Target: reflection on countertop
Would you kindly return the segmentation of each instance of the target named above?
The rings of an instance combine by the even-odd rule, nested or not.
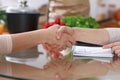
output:
[[[31,59],[29,62],[29,60],[23,63],[19,63],[9,62],[5,60],[1,60],[0,63],[0,74],[3,74],[11,76],[19,77],[28,79],[37,80],[119,80],[120,78],[120,58],[116,57],[116,56],[109,62],[99,61],[95,58],[96,59],[87,59],[83,58],[79,59],[57,59],[49,61],[47,54],[48,53],[43,53],[45,54],[39,54],[39,56],[35,59],[31,61]],[[0,78],[0,80],[5,80],[1,78]],[[40,67],[43,66],[44,68]],[[46,61],[46,62],[43,61],[47,60]]]

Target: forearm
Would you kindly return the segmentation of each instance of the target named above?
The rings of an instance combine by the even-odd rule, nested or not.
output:
[[[106,28],[107,32],[108,31],[110,38],[109,43],[117,42],[120,41],[120,28]]]
[[[102,44],[107,44],[109,41],[109,35],[107,31],[108,30],[102,29],[95,29],[81,28],[73,28],[75,34],[74,35],[74,39],[75,37],[76,41],[82,41],[92,43],[99,44],[104,45]]]
[[[36,31],[27,32],[16,34],[11,34],[12,39],[12,43],[13,47],[12,46],[12,51],[16,51],[28,48],[35,46],[41,43],[44,43],[45,39],[45,33],[46,35],[45,30],[38,30]]]

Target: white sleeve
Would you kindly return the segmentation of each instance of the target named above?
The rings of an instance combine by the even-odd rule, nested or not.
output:
[[[120,28],[104,28],[108,31],[110,39],[109,41],[110,43],[120,41]]]
[[[6,35],[0,35],[0,54],[7,54],[11,53],[12,49],[12,39],[10,35],[8,34]]]

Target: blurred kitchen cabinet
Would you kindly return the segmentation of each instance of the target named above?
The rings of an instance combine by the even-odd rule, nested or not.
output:
[[[56,18],[55,17],[73,16],[80,16],[78,15],[85,16],[83,17],[89,16],[89,8],[90,8],[89,4],[89,0],[73,0],[75,1],[71,0],[49,0],[49,14],[48,15],[49,19],[47,20],[52,21]]]
[[[111,27],[112,28],[116,28],[114,27],[120,28],[120,26],[119,26],[117,21],[113,19],[108,21],[107,21],[100,23],[99,23],[102,29],[103,28],[107,28]]]
[[[41,29],[43,25],[47,20],[48,7],[48,4],[46,4],[42,6],[39,8],[40,13],[43,14],[43,15],[39,17],[38,24],[38,28]]]

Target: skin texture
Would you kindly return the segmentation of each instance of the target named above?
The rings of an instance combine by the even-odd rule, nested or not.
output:
[[[96,29],[82,28],[73,28],[74,32],[74,37],[76,40],[77,41],[81,41],[91,43],[97,44],[104,45],[109,43],[109,36],[108,32],[104,29]]]
[[[70,45],[71,47],[71,45],[74,41],[71,35],[66,34],[62,34],[64,35],[59,39],[57,39],[57,31],[61,28],[57,25],[53,25],[52,27],[46,29],[42,29],[34,31],[27,32],[15,34],[11,34],[12,40],[13,45],[12,52],[17,51],[28,48],[35,46],[39,44],[44,44],[55,45],[59,46],[58,45],[60,46],[56,48],[58,52],[59,51],[62,50],[64,46]],[[54,45],[53,47],[55,47]]]
[[[53,58],[57,58],[61,56],[62,56],[60,52],[60,51],[65,49],[69,47],[69,48],[72,47],[73,44],[75,44],[75,40],[73,36],[73,32],[74,33],[72,29],[70,28],[65,27],[67,26],[61,26],[57,32],[57,39],[60,40],[61,38],[65,38],[69,39],[67,37],[63,37],[65,34],[66,36],[66,34],[71,36],[70,40],[69,41],[64,43],[64,45],[62,45],[62,46],[57,44],[53,45],[46,43],[47,44],[43,44],[43,46],[46,50]]]
[[[73,28],[75,33],[74,38],[76,38],[77,41],[83,41],[91,43],[99,44],[103,45],[103,48],[111,48],[112,49],[112,53],[117,56],[120,57],[120,42],[109,43],[109,39],[110,41],[109,36],[109,35],[107,31],[104,29],[86,29],[80,28],[82,29],[78,28],[80,29],[76,28]]]
[[[112,53],[113,53],[118,56],[120,57],[120,42],[113,42],[115,43],[111,43],[103,46],[103,48],[112,48]]]
[[[60,28],[57,32],[58,36],[57,34],[57,39],[60,39],[64,34],[68,34],[72,36],[75,42],[76,41],[80,41],[92,43],[97,44],[104,45],[109,43],[109,36],[108,32],[104,29],[95,29],[81,28],[76,28],[78,27],[72,28],[64,26]],[[55,45],[51,45],[47,44],[43,46],[46,48],[47,48],[48,53],[52,54],[50,55],[56,54],[58,58],[60,56],[60,52],[57,48],[59,48],[59,46],[56,46],[56,49],[53,50],[54,46]],[[68,46],[66,46],[62,49],[65,49],[67,47],[72,47],[73,44],[76,44],[74,43],[73,43]]]

